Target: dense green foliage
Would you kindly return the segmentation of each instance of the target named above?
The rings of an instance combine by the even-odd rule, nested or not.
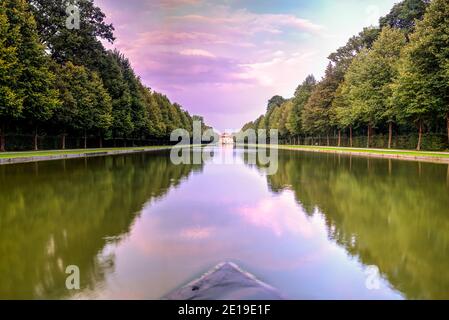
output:
[[[417,149],[421,149],[424,132],[448,136],[442,148],[448,148],[449,133],[449,3],[444,0],[405,0],[394,6],[388,15],[380,19],[380,27],[369,27],[350,39],[345,45],[329,56],[330,62],[323,78],[316,85],[311,76],[298,88],[294,98],[285,100],[281,105],[271,108],[273,98],[269,102],[268,112],[256,121],[246,124],[242,129],[280,129],[281,138],[291,140],[300,137],[325,136],[329,146],[329,137],[338,136],[338,145],[341,146],[341,132],[348,132],[351,147],[353,143],[353,133],[367,136],[366,145],[371,148],[374,132],[388,135],[388,148],[392,147],[393,136],[395,132],[405,135],[418,131]],[[288,119],[285,129],[279,124],[279,119]],[[279,97],[275,97],[275,101],[282,101]]]
[[[413,32],[415,25],[415,19],[421,20],[423,16],[430,1],[431,0],[409,0],[407,1],[403,1],[394,5],[389,14],[388,14],[380,19],[380,27],[382,28],[387,26],[404,30],[408,33]]]
[[[414,122],[419,128],[421,134],[424,126],[432,128],[439,120],[444,119],[447,124],[447,132],[449,138],[449,3],[444,0],[433,0],[423,20],[417,24],[415,33],[411,35],[409,45],[403,50],[399,70],[399,75],[393,84],[394,93],[392,101],[401,107],[399,115],[404,121]]]
[[[67,29],[66,24],[66,1],[58,0],[1,0],[0,9],[0,152],[5,150],[5,132],[34,135],[34,149],[38,149],[38,134],[61,135],[60,147],[65,148],[65,135],[84,136],[84,147],[88,136],[98,137],[98,146],[102,146],[103,138],[123,138],[140,140],[157,139],[167,140],[171,131],[176,128],[183,128],[191,132],[193,117],[179,105],[171,103],[167,97],[144,86],[134,71],[129,60],[119,52],[106,50],[100,40],[114,41],[113,26],[105,23],[105,15],[92,1],[84,0],[76,1],[81,13],[80,29]]]
[[[370,50],[364,50],[357,55],[348,69],[345,76],[345,80],[342,84],[338,92],[339,98],[333,105],[335,119],[335,123],[338,127],[343,128],[349,124],[354,123],[363,124],[368,127],[368,135],[370,136],[372,128],[386,122],[390,124],[394,123],[398,114],[394,104],[390,103],[390,98],[392,94],[391,82],[397,77],[398,62],[401,50],[406,44],[405,34],[400,30],[385,27],[382,31],[378,39]],[[370,139],[368,139],[368,148],[370,145]],[[389,147],[391,147],[391,138],[389,142]],[[390,128],[390,139],[392,126]]]

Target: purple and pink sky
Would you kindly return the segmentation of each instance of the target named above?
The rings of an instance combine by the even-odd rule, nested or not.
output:
[[[220,131],[240,129],[244,123],[253,120],[265,112],[268,99],[277,94],[290,98],[295,89],[308,74],[314,74],[319,80],[328,62],[326,56],[345,43],[349,37],[361,31],[363,27],[377,24],[379,17],[385,15],[398,0],[219,0],[95,0],[96,4],[101,7],[107,16],[107,21],[114,24],[117,39],[113,46],[126,55],[145,84],[155,90],[166,94],[173,102],[177,102],[192,114],[203,115],[207,123]]]

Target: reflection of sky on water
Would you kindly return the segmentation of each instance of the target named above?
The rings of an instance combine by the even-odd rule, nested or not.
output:
[[[234,157],[234,166],[207,161],[202,174],[195,174],[158,201],[149,203],[145,206],[140,217],[135,222],[129,235],[117,245],[109,245],[101,255],[115,255],[114,270],[94,292],[84,292],[81,296],[104,298],[138,298],[159,299],[165,294],[196,277],[222,261],[233,261],[284,293],[290,298],[366,298],[373,299],[382,298],[391,299],[402,298],[382,281],[380,290],[368,290],[365,285],[366,277],[363,266],[348,255],[344,249],[329,241],[323,217],[319,214],[309,217],[295,199],[293,192],[287,190],[275,195],[268,189],[266,177],[254,167],[246,166],[237,150],[226,148],[223,155],[218,152],[215,156]]]

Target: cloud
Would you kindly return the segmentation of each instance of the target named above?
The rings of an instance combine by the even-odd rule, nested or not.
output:
[[[180,234],[181,238],[188,240],[203,240],[211,237],[215,230],[214,228],[202,227],[195,227],[193,228],[187,228],[180,231]]]
[[[261,86],[277,87],[279,93],[285,94],[284,92],[286,87],[288,88],[289,84],[294,83],[299,78],[304,77],[307,73],[305,69],[301,70],[301,66],[307,65],[315,56],[314,51],[306,52],[295,52],[287,54],[284,52],[279,50],[272,53],[272,57],[267,60],[248,64],[244,64],[241,66],[248,71],[239,75],[243,79],[253,79],[258,82]],[[295,68],[297,72],[292,72]],[[290,94],[293,94],[293,90]]]
[[[195,5],[200,3],[202,1],[200,0],[158,0],[154,1],[151,1],[152,5],[159,7],[171,8],[188,5]]]
[[[247,35],[259,33],[278,34],[282,33],[284,28],[289,28],[295,31],[318,33],[326,29],[322,26],[314,23],[306,19],[303,19],[291,14],[261,14],[251,12],[245,9],[233,10],[227,7],[219,7],[214,12],[207,15],[195,14],[171,17],[171,19],[176,22],[193,24],[214,26],[218,28],[224,28],[238,33]]]
[[[219,42],[219,37],[213,34],[199,31],[184,32],[180,31],[168,30],[155,30],[153,31],[145,32],[138,35],[136,40],[133,44],[141,47],[147,45],[175,46],[182,45],[189,45],[201,43],[202,44],[211,44]]]
[[[181,55],[190,56],[197,56],[202,57],[215,58],[216,56],[208,51],[200,49],[185,49],[180,52]]]
[[[242,122],[259,113],[264,108],[268,95],[278,93],[291,95],[302,75],[301,66],[303,58],[293,56],[302,44],[288,37],[293,36],[313,35],[320,37],[324,28],[320,25],[292,14],[278,14],[256,13],[246,9],[237,9],[225,4],[213,3],[197,0],[168,0],[150,1],[130,0],[129,6],[109,0],[102,0],[107,16],[112,16],[116,29],[117,42],[113,45],[128,57],[137,73],[148,86],[165,94],[191,112],[202,113],[218,128],[222,127],[239,126],[232,118],[245,116]],[[191,93],[199,90],[202,94],[198,95]]]
[[[284,192],[280,197],[263,199],[253,207],[247,206],[240,208],[237,213],[248,223],[255,226],[269,230],[278,237],[289,235],[299,235],[304,238],[310,238],[314,236],[318,228],[318,227],[308,220],[307,216],[303,211],[302,214],[298,214],[298,207],[295,202],[293,192]]]
[[[247,71],[244,66],[242,66],[237,62],[231,59],[220,57],[212,57],[210,53],[196,50],[192,51],[187,49],[186,51],[180,53],[167,51],[163,51],[154,53],[149,57],[144,58],[144,54],[135,52],[134,57],[141,61],[137,67],[142,78],[151,83],[158,83],[159,87],[178,85],[187,89],[192,86],[197,85],[216,85],[226,83],[247,83],[251,79],[242,79],[239,75]]]

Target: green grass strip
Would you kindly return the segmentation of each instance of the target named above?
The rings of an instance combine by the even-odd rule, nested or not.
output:
[[[378,149],[358,148],[336,147],[309,146],[285,145],[279,145],[279,149],[294,149],[316,151],[324,151],[322,152],[331,151],[341,152],[356,153],[364,153],[384,155],[400,155],[418,157],[428,157],[445,158],[449,158],[449,152],[431,152],[427,151],[405,150],[394,150]]]
[[[32,157],[42,157],[64,155],[79,155],[95,153],[111,152],[124,151],[142,151],[154,149],[169,149],[173,147],[169,146],[149,146],[147,147],[139,147],[117,148],[101,148],[91,149],[61,150],[39,151],[35,151],[13,152],[8,152],[0,153],[0,159],[10,159]]]

